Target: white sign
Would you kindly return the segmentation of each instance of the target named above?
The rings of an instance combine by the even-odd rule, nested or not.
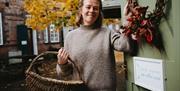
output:
[[[118,0],[102,0],[102,4],[103,8],[107,8],[118,7],[120,8],[120,1]]]
[[[150,90],[155,91],[165,91],[164,84],[164,79],[165,81],[164,76],[164,64],[162,60],[158,59],[145,58],[139,57],[135,57],[133,58],[134,66],[134,78],[135,84],[143,87]]]
[[[22,52],[20,51],[9,51],[8,54],[9,57],[17,56],[21,56],[22,54]],[[22,59],[14,58],[8,60],[9,62],[9,64],[22,63]]]
[[[27,41],[26,40],[22,40],[24,41],[21,41],[21,45],[27,45]]]

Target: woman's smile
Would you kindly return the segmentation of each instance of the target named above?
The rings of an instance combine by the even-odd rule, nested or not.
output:
[[[83,20],[84,25],[92,25],[97,19],[99,15],[99,2],[95,0],[96,1],[92,0],[85,0],[84,3],[84,4],[81,10],[82,10],[82,14]]]

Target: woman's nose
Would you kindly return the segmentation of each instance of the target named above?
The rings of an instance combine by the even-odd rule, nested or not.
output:
[[[89,11],[92,12],[93,12],[93,7],[91,7]]]

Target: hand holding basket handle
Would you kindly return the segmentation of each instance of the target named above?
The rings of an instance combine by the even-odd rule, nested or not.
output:
[[[58,61],[57,63],[60,64],[66,64],[67,63],[69,58],[69,54],[67,52],[64,48],[60,48],[57,55]]]
[[[86,85],[80,76],[80,73],[79,75],[80,79],[81,80],[60,80],[53,78],[45,77],[40,74],[38,74],[37,75],[36,70],[33,70],[35,66],[34,65],[39,61],[40,61],[39,59],[47,55],[48,54],[52,54],[59,55],[60,57],[63,56],[63,58],[61,59],[58,58],[58,61],[62,61],[62,64],[67,62],[72,63],[72,66],[73,64],[75,68],[77,68],[79,74],[79,72],[79,70],[72,60],[70,59],[67,53],[65,53],[65,50],[61,49],[60,48],[59,52],[53,51],[49,51],[42,53],[35,57],[26,71],[26,78],[27,90],[30,91],[87,91],[86,89]],[[39,62],[41,63],[45,62],[44,60],[43,62]],[[61,56],[60,55],[61,53]]]
[[[69,59],[69,62],[73,64],[76,69],[77,69],[80,80],[82,80],[82,77],[80,76],[80,72],[77,66],[74,62],[75,61],[72,61],[70,57],[69,56],[69,55],[65,49],[64,48],[60,48],[57,54],[57,59],[58,57],[57,63],[61,65],[67,64]]]

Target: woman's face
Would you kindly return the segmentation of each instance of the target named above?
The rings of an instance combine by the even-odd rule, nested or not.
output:
[[[99,15],[99,9],[100,5],[99,7],[99,1],[97,0],[84,0],[81,12],[82,13],[83,23],[85,25],[92,25],[97,19]]]

